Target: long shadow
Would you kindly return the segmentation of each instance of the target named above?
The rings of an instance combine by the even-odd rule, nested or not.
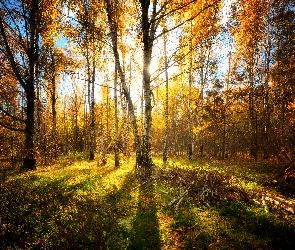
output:
[[[233,202],[229,204],[224,204],[219,207],[212,207],[211,210],[204,210],[204,214],[212,213],[212,219],[206,217],[204,219],[198,215],[196,216],[189,208],[185,210],[180,211],[174,215],[174,222],[172,226],[172,230],[177,233],[177,241],[180,242],[181,249],[239,249],[244,250],[253,249],[295,249],[295,227],[290,224],[283,223],[270,215],[264,214],[257,214],[249,210],[250,207],[240,202]],[[220,224],[211,223],[219,217]]]
[[[231,226],[235,232],[241,232],[245,235],[249,235],[249,237],[255,238],[261,241],[265,240],[260,247],[264,249],[295,249],[295,228],[292,224],[282,223],[283,218],[278,221],[276,217],[270,214],[268,215],[264,213],[258,214],[251,211],[247,205],[241,202],[234,202],[215,209],[223,218],[225,218],[231,222]],[[255,248],[252,241],[248,241],[249,246],[244,249],[248,249]],[[226,234],[223,236],[230,238],[230,235]],[[246,242],[243,242],[244,247]],[[238,243],[243,243],[241,242],[235,242]]]
[[[0,248],[19,248],[42,249],[46,248],[53,249],[151,249],[157,250],[161,248],[156,202],[154,198],[154,186],[141,186],[139,192],[138,203],[134,202],[130,194],[137,184],[134,173],[128,173],[122,181],[119,189],[114,186],[113,190],[102,196],[77,195],[77,191],[88,192],[92,185],[98,185],[100,176],[94,177],[90,176],[78,183],[69,186],[67,180],[70,176],[64,176],[54,180],[50,178],[41,178],[33,174],[26,179],[17,179],[5,184],[0,195],[0,215],[1,219],[0,230]],[[106,169],[102,172],[104,176],[116,169]],[[37,185],[31,185],[32,180]]]
[[[292,216],[279,211],[271,211],[266,214],[262,208],[256,207],[251,198],[244,189],[232,186],[227,180],[225,175],[220,175],[213,171],[199,172],[178,169],[168,172],[159,179],[174,188],[179,187],[184,179],[186,183],[192,183],[192,180],[196,180],[197,185],[193,187],[186,198],[188,202],[183,202],[180,209],[177,212],[169,206],[167,210],[173,219],[173,223],[171,224],[172,232],[176,234],[179,245],[182,249],[259,249],[295,249],[295,228],[293,222]],[[197,201],[203,186],[215,190],[214,194],[205,197],[207,203],[210,207],[202,205],[202,200]],[[196,202],[193,207],[191,202]]]
[[[137,212],[136,216],[134,218],[130,238],[130,244],[127,249],[132,250],[132,249],[136,250],[145,249],[151,249],[156,250],[161,249],[161,244],[160,237],[159,224],[157,216],[157,205],[154,196],[155,196],[154,185],[144,186],[140,187],[139,194],[139,198]]]
[[[128,203],[130,199],[130,191],[136,184],[134,174],[128,173],[124,178],[121,189],[115,188],[104,196],[85,196],[77,195],[77,190],[88,190],[88,184],[96,185],[90,179],[74,185],[68,185],[66,181],[67,177],[61,178],[53,181],[48,178],[40,178],[34,175],[30,176],[29,179],[33,179],[39,184],[36,186],[27,185],[27,180],[15,180],[8,183],[2,191],[6,191],[0,194],[0,215],[1,219],[0,228],[0,248],[3,249],[11,247],[36,249],[107,249],[111,236],[116,234],[119,221],[129,213]],[[121,239],[121,246],[126,248],[128,243],[126,239]],[[105,173],[110,173],[108,169]],[[119,247],[116,249],[123,249]]]

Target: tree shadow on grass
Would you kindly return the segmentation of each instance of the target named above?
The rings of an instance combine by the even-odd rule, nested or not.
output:
[[[181,249],[239,249],[243,250],[254,249],[295,249],[295,230],[294,225],[283,222],[282,219],[277,220],[276,216],[270,213],[266,214],[262,209],[254,207],[243,202],[233,201],[234,202],[221,204],[210,209],[202,208],[202,212],[195,214],[189,208],[180,211],[174,215],[174,221],[172,227],[173,231],[178,234],[178,241],[181,242]]]
[[[171,225],[171,231],[174,237],[173,242],[182,249],[278,249],[295,249],[295,236],[294,215],[282,211],[270,209],[270,213],[265,213],[264,207],[256,205],[249,194],[243,188],[231,184],[230,179],[226,175],[222,175],[215,171],[200,171],[182,170],[178,169],[164,173],[158,179],[168,185],[173,189],[183,185],[183,189],[188,191],[187,195],[177,210],[167,205],[167,211],[173,219]],[[206,190],[213,191],[202,197],[202,190]]]
[[[150,249],[156,250],[161,249],[160,235],[158,218],[157,217],[157,205],[154,196],[155,193],[153,184],[146,186],[141,186],[139,192],[139,196],[137,212],[133,220],[132,228],[130,238],[130,243],[127,249],[131,250]]]
[[[241,202],[233,202],[225,206],[221,206],[215,210],[224,218],[231,222],[232,235],[248,235],[248,243],[253,249],[257,248],[268,249],[295,249],[295,228],[293,224],[287,222],[287,220],[283,217],[287,217],[287,214],[278,212],[279,213],[265,213],[263,208],[255,208],[252,204],[252,206],[247,205]],[[228,232],[224,235],[230,238],[230,234]],[[244,244],[246,242],[238,242]]]
[[[0,195],[0,215],[1,219],[0,228],[0,248],[19,248],[42,249],[46,248],[51,249],[106,249],[113,234],[117,232],[116,229],[120,220],[126,216],[131,216],[129,210],[132,210],[133,203],[130,204],[130,191],[136,184],[134,174],[128,173],[122,181],[120,188],[114,187],[104,195],[100,194],[91,195],[88,191],[91,185],[99,185],[100,182],[93,181],[91,175],[79,183],[72,185],[67,184],[67,177],[60,178],[55,180],[48,178],[40,178],[33,175],[25,179],[11,181],[5,185],[5,192]],[[88,193],[87,195],[79,195],[80,191]],[[34,179],[36,185],[32,185],[31,179]]]

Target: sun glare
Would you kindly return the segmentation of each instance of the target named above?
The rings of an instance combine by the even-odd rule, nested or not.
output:
[[[149,71],[151,75],[155,73],[158,69],[158,66],[156,62],[152,61],[149,67]]]

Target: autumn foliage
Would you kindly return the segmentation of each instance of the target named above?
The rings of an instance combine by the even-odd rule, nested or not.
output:
[[[189,158],[210,157],[217,159],[263,159],[286,163],[294,161],[294,35],[294,1],[286,1],[204,1],[55,1],[15,1],[14,4],[1,1],[0,93],[1,157],[12,164],[34,169],[37,164],[46,164],[62,155],[89,154],[92,160],[97,153],[103,163],[108,153],[118,152],[125,155],[136,154],[138,167],[153,167],[152,157],[165,151],[165,157],[188,154]],[[23,164],[12,161],[13,157],[26,160]]]

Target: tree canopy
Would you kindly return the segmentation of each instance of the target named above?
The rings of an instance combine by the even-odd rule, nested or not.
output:
[[[62,155],[87,152],[92,161],[96,153],[104,164],[106,160],[105,155],[114,151],[119,166],[119,154],[136,154],[136,170],[139,178],[150,178],[153,164],[152,155],[164,154],[163,159],[173,155],[187,155],[190,159],[199,157],[268,159],[281,158],[292,161],[295,155],[294,103],[294,54],[295,16],[293,0],[264,1],[254,0],[213,1],[195,0],[174,1],[158,0],[123,1],[119,0],[76,0],[72,1],[0,0],[0,105],[1,157],[16,157],[24,169],[36,169],[36,164],[43,164]]]

